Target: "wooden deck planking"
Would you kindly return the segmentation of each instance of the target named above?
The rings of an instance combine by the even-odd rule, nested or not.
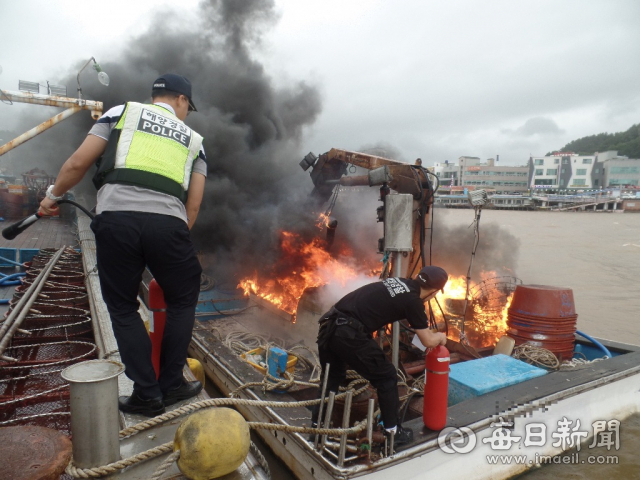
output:
[[[76,228],[71,219],[53,218],[44,217],[33,224],[13,240],[8,240],[0,236],[0,248],[12,248],[21,249],[26,248],[35,249],[60,247],[64,245],[77,247],[78,241],[76,233]],[[0,229],[5,228],[19,220],[13,219],[0,223]]]
[[[64,245],[76,247],[78,243],[76,231],[76,227],[71,219],[51,218],[44,217],[33,224],[13,240],[8,240],[0,235],[0,248],[30,249],[53,248],[59,248]],[[15,286],[0,286],[0,299],[11,299]],[[23,270],[17,267],[6,267],[0,268],[0,272],[6,275],[18,272]],[[19,221],[19,219],[10,219],[0,223],[0,230],[6,228],[12,224]],[[4,315],[8,309],[8,305],[0,305],[0,316]],[[18,255],[16,252],[16,261]]]

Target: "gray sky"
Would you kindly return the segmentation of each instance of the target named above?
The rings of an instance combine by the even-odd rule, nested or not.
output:
[[[490,1],[276,0],[279,21],[257,33],[251,53],[276,85],[286,86],[302,80],[320,91],[321,112],[314,124],[305,126],[299,151],[320,153],[335,147],[357,150],[380,144],[393,148],[405,162],[421,156],[427,165],[468,155],[485,159],[500,154],[500,163],[512,165],[524,164],[530,155],[542,155],[582,136],[625,130],[640,120],[640,3],[636,0]],[[151,28],[151,12],[179,8],[175,16],[195,15],[198,1],[165,2],[161,0],[111,0],[108,4],[75,0],[41,1],[0,1],[1,89],[17,90],[17,79],[54,83],[70,73],[78,63],[93,56],[102,63],[116,62],[126,49],[128,40]],[[0,130],[11,128],[12,112],[37,107],[0,105]],[[195,85],[194,98],[197,102],[201,85]],[[188,20],[175,28],[189,30]],[[95,81],[85,72],[85,82]]]

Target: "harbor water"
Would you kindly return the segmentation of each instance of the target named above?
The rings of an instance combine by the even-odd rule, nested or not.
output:
[[[536,284],[572,288],[578,320],[578,329],[592,336],[640,345],[640,214],[635,213],[564,212],[486,210],[482,212],[480,223],[480,240],[478,256],[487,245],[514,250],[504,257],[513,260],[512,273],[526,284]],[[435,212],[437,230],[439,226],[458,232],[454,227],[462,227],[466,236],[474,236],[470,226],[474,218],[473,210],[437,208]],[[464,260],[466,274],[470,252],[460,251],[455,254]],[[449,247],[434,241],[433,252]],[[505,246],[500,237],[514,237]],[[496,252],[492,257],[501,258]]]

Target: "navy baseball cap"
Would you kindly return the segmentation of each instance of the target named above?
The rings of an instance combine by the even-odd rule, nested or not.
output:
[[[429,289],[431,288],[443,291],[443,289],[448,280],[448,275],[446,271],[440,267],[434,266],[426,266],[421,269],[416,278],[416,279],[424,289]]]
[[[159,90],[166,90],[178,93],[186,96],[189,101],[189,111],[197,111],[197,110],[191,98],[192,90],[191,82],[185,77],[180,75],[168,73],[163,75],[154,81],[152,91]]]

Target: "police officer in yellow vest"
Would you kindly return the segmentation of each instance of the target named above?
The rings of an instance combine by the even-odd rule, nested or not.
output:
[[[203,195],[207,170],[202,137],[183,123],[190,111],[195,111],[190,80],[177,74],[165,74],[155,81],[152,88],[152,104],[129,103],[112,108],[97,121],[82,144],[63,165],[54,185],[50,187],[40,206],[40,214],[50,215],[56,212],[58,200],[82,179],[93,164],[99,164],[93,180],[98,190],[97,214],[91,226],[96,238],[98,270],[103,298],[108,308],[126,375],[134,382],[132,396],[119,398],[120,410],[152,417],[164,412],[165,407],[198,394],[202,388],[200,382],[186,382],[182,374],[192,333],[199,290],[201,269],[189,234],[198,214]],[[145,266],[149,269],[163,290],[167,307],[166,323],[162,343],[160,374],[157,380],[151,361],[151,343],[138,311],[138,289]]]

